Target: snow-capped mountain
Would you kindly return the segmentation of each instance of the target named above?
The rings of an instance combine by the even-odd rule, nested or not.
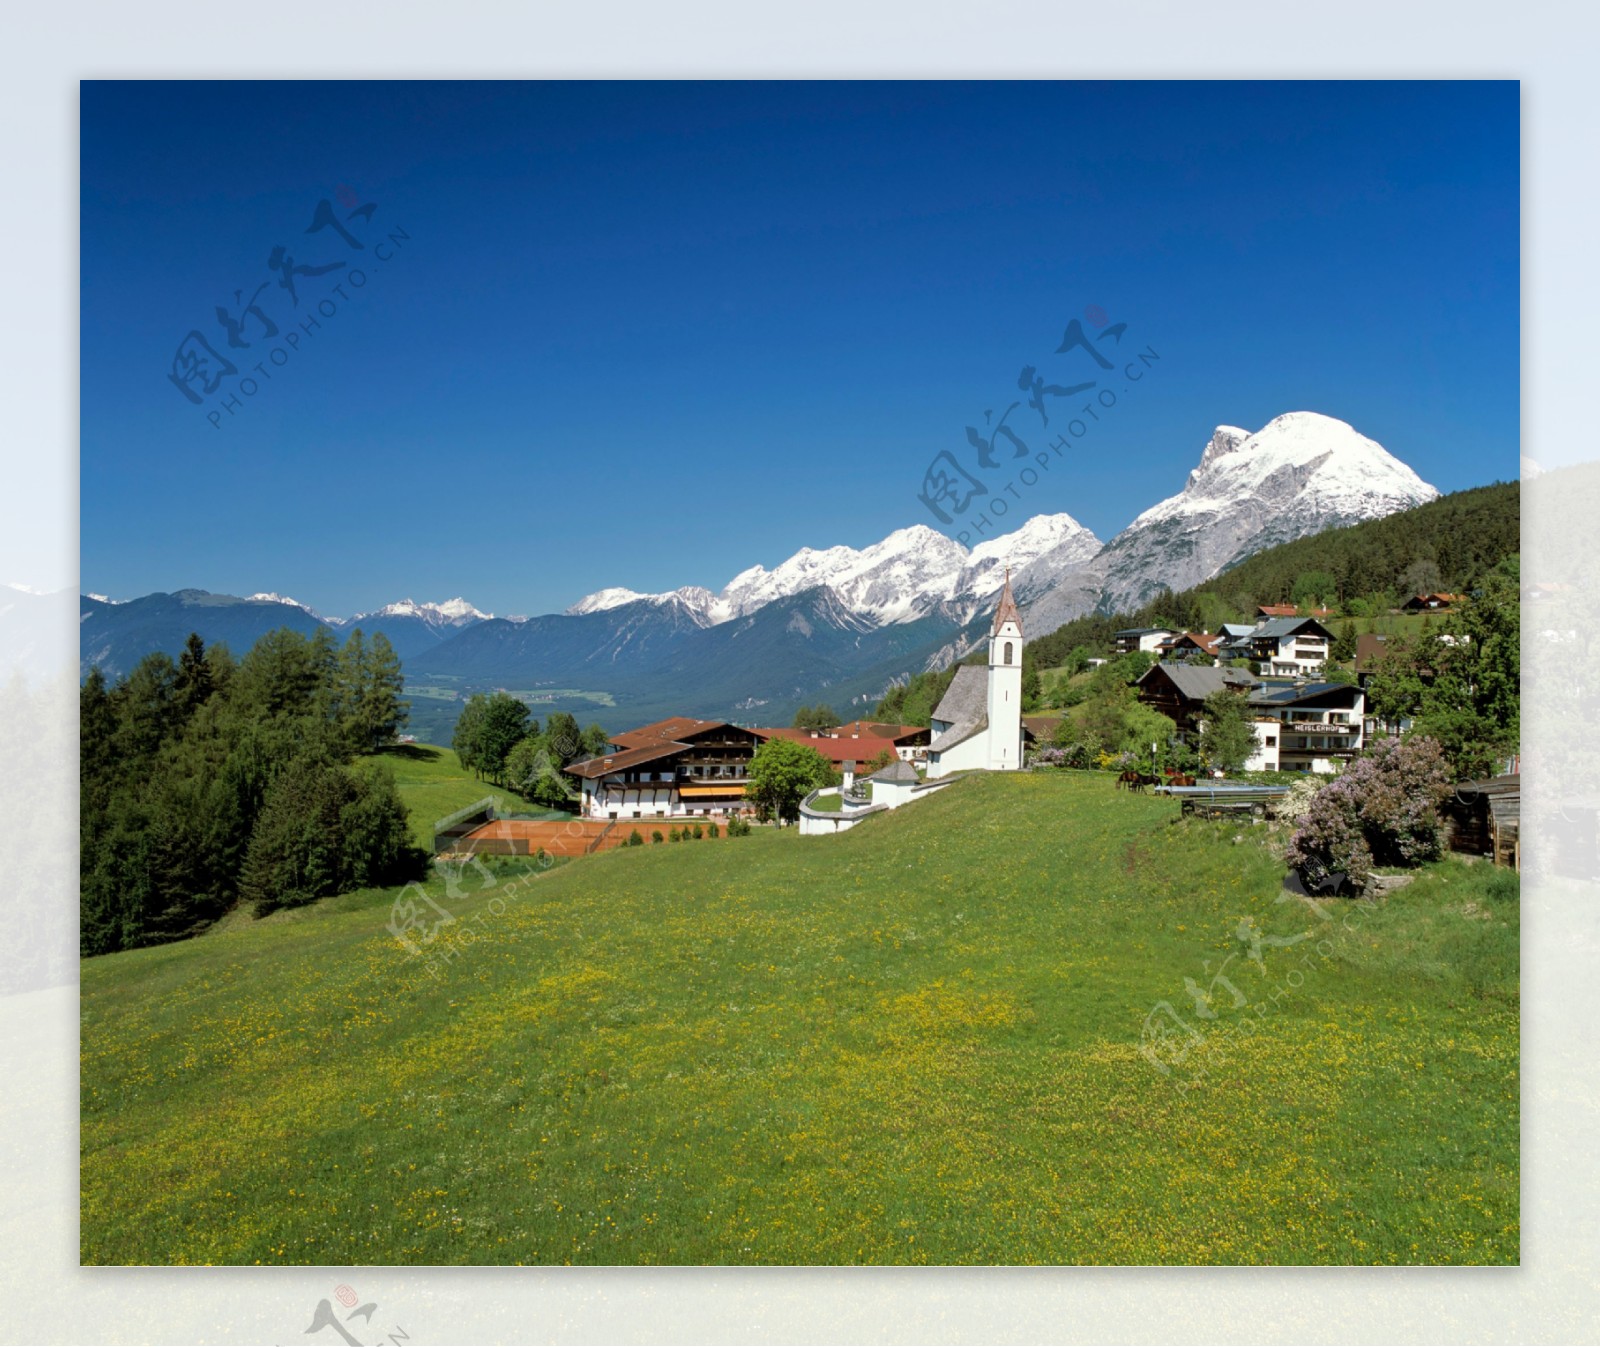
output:
[[[328,619],[334,625],[348,625],[374,618],[410,617],[439,625],[462,626],[491,618],[493,614],[482,612],[463,598],[459,597],[441,603],[418,603],[410,598],[389,604],[371,612],[357,614],[353,617]]]
[[[924,525],[913,525],[861,550],[842,545],[820,550],[805,547],[771,570],[759,564],[737,574],[719,594],[702,587],[686,587],[660,594],[643,594],[624,588],[607,588],[586,596],[566,610],[568,616],[594,613],[642,601],[658,605],[678,601],[710,627],[747,615],[777,600],[821,587],[830,588],[845,607],[877,626],[914,621],[941,604],[974,605],[1000,590],[1007,565],[1016,571],[1049,552],[1080,561],[1100,551],[1100,540],[1070,516],[1064,513],[1036,516],[1016,531],[968,548]]]
[[[1034,629],[1047,630],[1095,608],[1111,612],[1135,609],[1166,587],[1177,591],[1204,581],[1257,551],[1331,528],[1360,522],[1426,503],[1440,494],[1405,464],[1343,421],[1309,411],[1281,415],[1255,433],[1229,425],[1217,427],[1182,490],[1143,512],[1094,557],[1075,567],[1046,556],[1017,578],[1017,595]]]
[[[310,606],[290,597],[273,592],[258,592],[248,596],[247,602],[266,602],[286,605],[294,607],[314,616],[319,616]]]
[[[1439,493],[1380,446],[1334,418],[1301,411],[1278,417],[1256,433],[1225,425],[1214,431],[1179,492],[1142,513],[1106,546],[1068,514],[1042,515],[969,549],[923,525],[902,528],[868,547],[804,548],[771,569],[759,564],[738,572],[719,593],[694,585],[652,595],[618,587],[597,590],[558,615],[498,619],[458,597],[445,603],[399,602],[348,618],[325,618],[280,593],[259,593],[246,600],[192,589],[114,604],[89,595],[80,600],[82,663],[124,672],[154,650],[176,657],[190,631],[242,653],[270,629],[383,632],[412,674],[526,688],[539,685],[600,690],[627,701],[630,715],[731,714],[825,698],[837,706],[870,706],[891,682],[960,657],[981,637],[1008,566],[1030,637],[1042,635],[1086,612],[1129,613],[1163,588],[1185,589],[1272,545],[1423,504]]]
[[[380,629],[403,660],[431,647],[469,627],[492,618],[460,596],[443,603],[419,603],[408,597],[370,612],[360,613],[347,618],[323,618],[328,625],[338,631],[348,631],[360,626],[367,635]]]

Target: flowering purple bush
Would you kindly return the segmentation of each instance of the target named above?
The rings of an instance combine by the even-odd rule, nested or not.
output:
[[[1314,797],[1287,849],[1288,863],[1297,866],[1313,861],[1347,872],[1356,883],[1364,883],[1374,865],[1415,865],[1438,857],[1442,846],[1438,807],[1450,790],[1450,777],[1438,742],[1415,734],[1407,739],[1384,738]]]
[[[1092,765],[1092,755],[1087,746],[1080,743],[1074,743],[1064,747],[1052,746],[1041,748],[1031,755],[1030,764],[1035,767],[1085,769]]]

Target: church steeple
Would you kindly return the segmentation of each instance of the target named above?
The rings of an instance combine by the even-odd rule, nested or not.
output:
[[[1009,566],[1007,566],[1004,585],[991,629],[991,635],[999,634],[1003,625],[1009,621],[1016,627],[1016,635],[1021,636],[1021,618],[1011,590],[1009,574]]]
[[[987,699],[988,768],[992,770],[1017,770],[1022,764],[1022,668],[1023,634],[1020,615],[1012,592],[1008,567],[990,635]]]

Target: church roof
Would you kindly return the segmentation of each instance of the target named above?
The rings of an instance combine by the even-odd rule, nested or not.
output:
[[[998,634],[1002,625],[1008,621],[1015,623],[1020,631],[1021,627],[1021,618],[1012,593],[1009,576],[1009,568],[1007,568],[1005,581],[991,630],[991,634]]]
[[[988,726],[986,711],[979,715],[975,721],[965,721],[957,723],[950,729],[932,741],[929,747],[930,753],[938,753],[956,746],[987,730]]]
[[[916,783],[921,779],[912,765],[904,760],[897,758],[895,762],[871,774],[867,779],[875,781],[903,782]]]
[[[987,669],[980,665],[961,665],[931,718],[955,726],[972,723],[987,713]]]

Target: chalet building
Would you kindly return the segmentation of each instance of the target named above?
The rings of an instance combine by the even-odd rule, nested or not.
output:
[[[1248,673],[1231,668],[1162,662],[1151,666],[1136,682],[1136,692],[1141,702],[1173,720],[1179,733],[1186,736],[1196,733],[1204,714],[1204,700],[1225,686],[1246,693],[1257,683]]]
[[[1257,621],[1275,618],[1295,617],[1301,615],[1301,611],[1294,603],[1261,605],[1256,608]],[[1332,618],[1334,614],[1332,609],[1324,607],[1307,610],[1305,615],[1324,620]]]
[[[1216,658],[1223,636],[1208,633],[1184,632],[1161,643],[1156,649],[1161,659],[1178,659],[1200,656],[1206,658]]]
[[[1025,747],[1030,748],[1051,743],[1065,716],[1058,713],[1025,714],[1022,718]]]
[[[1116,653],[1120,655],[1142,650],[1155,653],[1162,644],[1182,634],[1172,629],[1162,628],[1122,629],[1113,633]]]
[[[1376,662],[1388,652],[1386,635],[1374,633],[1362,633],[1357,638],[1354,667],[1360,686],[1364,688],[1369,684]]]
[[[1445,611],[1462,601],[1463,596],[1441,593],[1415,594],[1402,605],[1404,611],[1414,613],[1420,612]]]
[[[1264,620],[1249,635],[1249,658],[1258,662],[1262,675],[1285,676],[1305,676],[1321,672],[1328,660],[1333,635],[1320,621],[1311,617],[1278,617]]]
[[[1276,686],[1259,686],[1248,697],[1256,731],[1256,749],[1245,769],[1333,773],[1362,750],[1365,737],[1365,695],[1358,686],[1326,682]]]
[[[600,819],[665,818],[686,815],[714,815],[744,812],[749,761],[762,741],[755,731],[716,721],[674,717],[613,736],[611,753],[569,765],[565,770],[579,781],[582,797],[580,809],[582,817]]]

